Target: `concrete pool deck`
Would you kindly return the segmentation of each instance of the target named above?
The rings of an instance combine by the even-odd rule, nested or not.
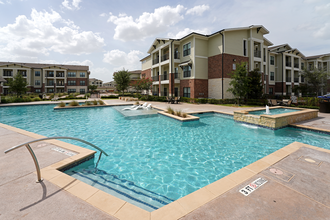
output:
[[[36,176],[34,167],[31,157],[26,149],[22,148],[6,154],[0,154],[0,168],[1,172],[0,187],[0,219],[91,219],[194,219],[296,219],[300,218],[313,219],[326,219],[330,214],[330,198],[329,194],[330,176],[330,151],[299,143],[293,143],[238,171],[151,213],[119,200],[106,200],[107,196],[101,191],[96,191],[78,182],[72,182],[72,179],[61,179],[58,173],[51,177],[55,173],[48,167],[59,167],[63,165],[62,161],[70,161],[75,160],[66,155],[52,150],[55,145],[79,153],[73,157],[78,158],[80,154],[85,156],[92,151],[82,149],[74,150],[73,146],[59,141],[32,144],[42,169],[42,176],[45,180],[40,184],[35,183]],[[5,150],[15,145],[34,139],[41,138],[41,136],[5,125],[0,125],[0,150]],[[232,113],[243,108],[236,108],[204,104],[199,105],[189,104],[170,104],[155,102],[150,102],[156,107],[166,109],[169,105],[176,110],[181,110],[187,112],[216,111]],[[330,130],[330,115],[319,113],[320,120],[307,121],[299,123],[299,125]],[[266,178],[268,182],[246,197],[237,191],[260,177]],[[284,172],[283,177],[295,176],[288,181],[269,172],[270,167]],[[129,102],[114,100],[104,100],[109,104],[129,104]],[[76,193],[83,188],[83,196]],[[314,164],[305,159],[315,160]]]

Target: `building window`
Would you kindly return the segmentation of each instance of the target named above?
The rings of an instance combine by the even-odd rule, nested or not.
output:
[[[245,40],[243,40],[243,55],[246,56],[247,56],[247,41]]]
[[[54,72],[52,71],[47,71],[47,77],[54,77]]]
[[[274,72],[270,72],[270,81],[274,81]]]
[[[40,85],[40,80],[35,80],[35,85]]]
[[[272,95],[273,93],[273,88],[271,86],[269,89],[269,94]]]
[[[233,70],[236,70],[236,65],[237,64],[233,63]]]
[[[80,81],[80,85],[83,86],[85,86],[85,81]]]
[[[184,45],[183,46],[183,56],[185,56],[190,55],[191,47],[191,43],[190,42]]]
[[[76,89],[68,89],[68,93],[75,93],[76,91]]]
[[[80,94],[85,94],[85,89],[80,89]]]
[[[41,93],[41,89],[35,89],[35,93]]]
[[[270,65],[274,65],[275,61],[274,63],[274,56],[270,56]]]
[[[35,71],[35,76],[40,76],[40,71]]]
[[[68,81],[68,85],[71,86],[75,86],[76,85],[76,81]]]
[[[184,87],[183,90],[183,97],[187,97],[190,98],[190,87]]]
[[[76,73],[74,72],[68,72],[68,77],[76,77]]]
[[[183,69],[183,77],[191,77],[191,67],[189,66],[184,66]]]
[[[301,68],[303,71],[304,67],[304,63],[301,63]]]
[[[80,77],[85,77],[85,73],[84,72],[80,72]]]

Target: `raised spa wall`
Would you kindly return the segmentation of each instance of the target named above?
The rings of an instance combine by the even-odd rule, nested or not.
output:
[[[240,111],[235,111],[234,114],[234,120],[240,122],[250,124],[252,124],[272,129],[277,129],[282,128],[294,123],[311,119],[319,117],[318,116],[318,110],[297,108],[286,107],[284,108],[292,109],[296,109],[301,111],[280,114],[274,115],[255,115],[249,114],[249,112],[263,110],[263,109],[244,110]],[[270,109],[282,108],[284,107],[270,107]]]

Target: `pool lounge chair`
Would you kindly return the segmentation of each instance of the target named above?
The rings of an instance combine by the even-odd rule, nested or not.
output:
[[[271,105],[274,106],[278,106],[279,105],[277,101],[278,100],[272,99],[271,101]]]
[[[150,103],[149,105],[148,103],[148,106],[144,107],[143,108],[147,110],[150,110],[152,108]]]
[[[133,105],[133,106],[122,109],[123,110],[132,110],[132,109],[137,107],[138,106],[140,105]]]
[[[53,97],[54,98],[50,100],[52,101],[58,101],[59,99],[58,95],[56,95]]]
[[[283,105],[288,106],[290,106],[292,102],[292,100],[287,101],[289,102],[283,103]]]
[[[174,102],[174,103],[178,104],[180,101],[180,95],[179,97],[175,97]]]

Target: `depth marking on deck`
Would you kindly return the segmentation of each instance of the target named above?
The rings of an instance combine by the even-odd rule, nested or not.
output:
[[[248,196],[249,195],[257,189],[269,181],[263,178],[258,178],[258,179],[252,182],[246,186],[239,190],[239,192],[243,194],[244,196]]]
[[[73,156],[77,154],[72,152],[59,147],[52,147],[54,148],[50,148],[53,150],[64,154],[69,156]]]

